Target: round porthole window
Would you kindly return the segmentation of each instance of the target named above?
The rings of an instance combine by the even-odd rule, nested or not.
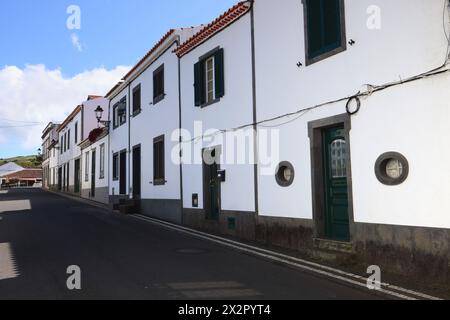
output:
[[[283,162],[281,163],[280,163],[277,169],[276,176],[276,180],[279,185],[283,187],[287,187],[291,185],[293,182],[295,177],[295,173],[294,168],[291,163],[287,162]]]
[[[398,153],[394,152],[389,152],[380,156],[377,161],[375,167],[375,172],[378,180],[382,183],[386,185],[398,185],[404,182],[407,178],[409,174],[409,165],[407,159],[402,155]]]

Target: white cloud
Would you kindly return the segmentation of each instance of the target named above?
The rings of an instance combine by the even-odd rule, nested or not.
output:
[[[43,65],[29,65],[22,69],[11,65],[0,70],[0,126],[18,126],[24,124],[23,122],[36,122],[43,123],[40,126],[0,129],[0,149],[10,144],[19,142],[22,148],[27,149],[37,148],[41,143],[40,139],[42,131],[49,121],[63,121],[77,105],[86,100],[88,95],[104,95],[117,83],[130,68],[125,66],[119,66],[112,70],[101,68],[83,72],[72,77],[64,77],[59,69],[49,70]],[[7,122],[3,119],[13,120],[22,122]]]
[[[71,36],[72,45],[80,52],[84,51],[83,50],[83,47],[81,43],[78,35],[74,33],[72,33]]]

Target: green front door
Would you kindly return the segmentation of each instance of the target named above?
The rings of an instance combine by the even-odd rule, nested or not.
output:
[[[324,130],[323,137],[324,159],[324,175],[325,179],[324,184],[325,190],[325,233],[326,237],[333,240],[346,241],[350,241],[348,202],[348,184],[347,180],[348,170],[347,166],[348,148],[348,144],[345,137],[343,127],[337,127]]]
[[[219,220],[220,216],[221,205],[220,192],[220,182],[218,178],[218,172],[220,169],[220,165],[215,161],[211,164],[204,162],[203,165],[203,172],[204,194],[204,206],[206,214],[206,218],[210,220]],[[215,149],[211,151],[211,156],[214,160],[216,157],[216,151]]]

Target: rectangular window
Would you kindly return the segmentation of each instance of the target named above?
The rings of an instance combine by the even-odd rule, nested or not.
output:
[[[140,84],[134,88],[133,91],[133,116],[137,115],[141,110],[141,86]]]
[[[307,65],[314,63],[343,51],[346,49],[345,21],[344,6],[344,0],[304,0],[303,4],[304,8],[305,24],[305,34]]]
[[[164,78],[164,65],[162,65],[154,71],[153,76],[153,104],[155,104],[159,102],[164,99],[165,95]]]
[[[60,154],[63,154],[63,136],[61,136],[60,139],[60,147],[59,145],[60,149]]]
[[[205,66],[206,82],[206,103],[210,103],[215,99],[214,72],[214,57],[211,57],[206,60]]]
[[[86,152],[85,157],[85,182],[88,182],[89,180],[89,152]]]
[[[154,139],[153,152],[153,158],[154,180],[154,185],[163,185],[166,183],[165,180],[165,141],[164,136],[160,136],[160,137]]]
[[[113,123],[114,129],[126,123],[127,111],[127,99],[125,96],[124,98],[119,101],[121,102],[116,103],[113,107]]]
[[[127,98],[125,97],[120,101],[118,109],[119,122],[119,125],[122,125],[126,123],[127,111]]]
[[[75,123],[75,130],[74,135],[75,133],[74,140],[76,145],[78,142],[78,123],[79,122]]]
[[[67,150],[67,131],[64,135],[64,152],[68,151]]]
[[[105,144],[101,144],[103,145],[100,145],[100,172],[99,179],[104,179],[105,175]]]
[[[217,48],[199,59],[199,62],[194,65],[194,76],[195,98],[195,106],[200,106],[202,107],[214,103],[224,96],[225,92],[224,62],[224,49],[220,48]]]
[[[112,166],[113,172],[113,180],[115,181],[119,180],[119,154],[114,154],[113,157],[113,162]]]
[[[113,107],[113,127],[116,128],[119,126],[119,122],[118,111],[119,103],[116,103]]]
[[[70,134],[71,133],[69,129],[68,131],[67,142],[67,150],[70,150],[71,145]]]

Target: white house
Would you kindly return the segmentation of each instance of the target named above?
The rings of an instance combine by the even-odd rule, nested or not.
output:
[[[131,208],[144,214],[175,222],[181,223],[180,164],[171,160],[173,149],[177,147],[179,137],[177,133],[180,126],[179,73],[179,60],[173,51],[183,42],[193,35],[200,28],[192,28],[171,29],[131,70],[116,87],[111,90],[107,96],[110,100],[110,134],[111,148],[109,156],[111,169],[110,184],[111,202],[117,206],[122,201],[131,199]],[[124,204],[121,209],[126,209],[128,205]]]
[[[58,127],[59,139],[59,157],[58,161],[59,165],[58,176],[58,190],[77,195],[81,195],[81,181],[82,167],[83,163],[81,157],[81,149],[79,144],[86,139],[88,134],[97,127],[97,122],[95,110],[99,106],[106,109],[108,102],[105,98],[97,96],[89,96],[87,100],[80,105],[76,107],[64,122]]]
[[[108,151],[109,149],[108,128],[96,128],[90,132],[88,136],[80,145],[82,156],[81,181],[81,197],[105,204],[109,204],[109,192],[108,183],[109,179],[108,162]]]
[[[4,183],[6,179],[4,177],[13,173],[15,173],[24,170],[24,168],[17,164],[12,162],[8,162],[10,163],[6,163],[0,166],[0,185],[1,187]]]
[[[255,198],[255,169],[253,149],[254,141],[254,132],[251,126],[247,129],[222,133],[217,130],[238,128],[245,124],[253,123],[254,115],[251,27],[250,2],[240,2],[201,30],[176,50],[181,62],[181,105],[183,163],[182,167],[183,179],[183,223],[192,227],[239,236],[245,238],[254,238]],[[239,140],[239,144],[232,143]],[[238,148],[243,145],[247,147]]]
[[[56,172],[57,174],[57,162],[58,156],[56,146],[58,143],[58,135],[57,130],[60,124],[55,124],[51,122],[47,126],[43,131],[42,140],[43,141],[42,148],[42,156],[43,160],[42,164],[43,174],[43,188],[48,189],[54,189],[57,185]]]
[[[448,0],[340,0],[330,1],[286,0],[281,3],[269,0],[256,0],[254,4],[256,90],[258,135],[270,126],[279,134],[279,163],[272,174],[262,173],[259,165],[258,186],[257,238],[268,243],[303,250],[324,247],[344,248],[373,263],[405,273],[426,269],[437,277],[448,274],[448,263],[450,255],[450,205],[447,200],[450,193],[450,171],[447,164],[450,160],[449,129],[450,76],[447,70],[449,21]]]

